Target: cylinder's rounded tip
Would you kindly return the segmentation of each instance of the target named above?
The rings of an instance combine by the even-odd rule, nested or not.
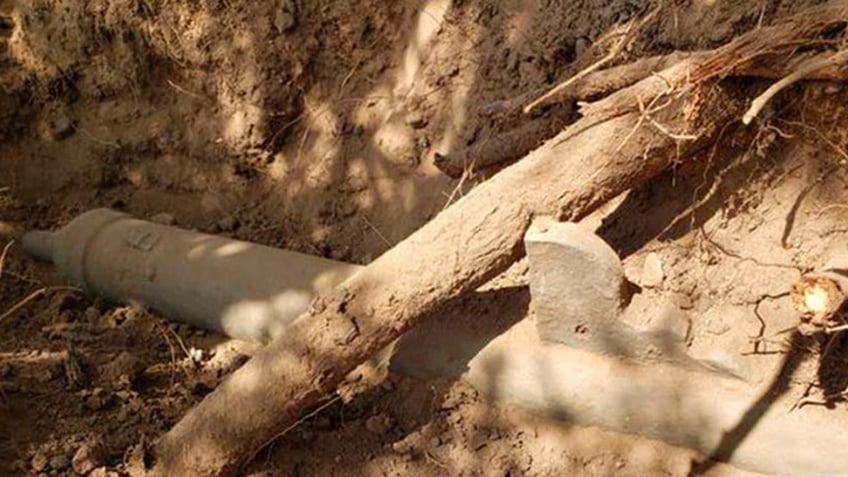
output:
[[[46,231],[35,230],[25,233],[22,238],[22,246],[26,253],[36,260],[47,262],[53,262],[53,251],[54,233]]]

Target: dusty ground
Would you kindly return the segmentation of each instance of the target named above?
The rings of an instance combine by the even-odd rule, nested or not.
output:
[[[587,0],[581,2],[319,1],[156,1],[0,0],[0,237],[4,246],[28,228],[57,228],[79,212],[102,205],[148,218],[165,213],[177,225],[353,262],[368,263],[443,209],[492,170],[454,181],[435,168],[434,161],[450,156],[467,165],[500,150],[506,160],[518,158],[576,117],[572,104],[552,107],[528,119],[514,114],[486,115],[491,104],[556,82],[604,55],[595,42],[611,28],[649,10],[643,1]],[[821,265],[822,258],[845,244],[848,203],[846,174],[845,91],[838,84],[813,83],[791,90],[765,125],[702,161],[675,169],[595,215],[601,233],[624,258],[629,280],[642,286],[643,299],[666,298],[687,311],[692,321],[690,351],[756,383],[771,379],[781,346],[779,331],[797,323],[787,292],[802,271]],[[138,310],[118,307],[70,292],[50,291],[8,315],[6,311],[40,288],[58,283],[50,267],[33,263],[14,242],[0,264],[0,460],[9,475],[131,475],[143,466],[144,448],[244,359],[227,342]],[[686,475],[693,453],[663,444],[593,429],[554,425],[510,409],[490,406],[460,383],[432,383],[393,377],[348,403],[331,402],[258,456],[248,475],[634,475]],[[619,62],[655,53],[713,47],[784,14],[819,1],[670,2]],[[811,396],[843,391],[847,382],[839,352],[822,368],[814,352],[794,378],[790,396],[799,400],[822,369],[828,370]],[[711,475],[747,475],[718,465]],[[795,412],[833,412],[811,404]],[[768,336],[755,350],[751,336]],[[199,360],[188,357],[192,347],[203,352]]]

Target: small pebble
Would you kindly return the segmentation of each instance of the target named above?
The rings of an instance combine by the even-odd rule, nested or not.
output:
[[[826,94],[834,94],[838,93],[842,91],[843,87],[841,84],[835,83],[834,84],[830,84],[826,86],[825,85],[824,92]]]
[[[40,452],[36,452],[31,461],[31,466],[34,471],[39,472],[45,469],[48,465],[48,461],[47,456]]]
[[[103,454],[102,447],[96,442],[89,442],[91,443],[86,443],[79,447],[72,459],[71,464],[73,469],[77,474],[84,475],[99,467],[103,464]]]
[[[119,474],[115,472],[109,470],[105,467],[100,467],[93,470],[89,475],[89,477],[119,477]]]
[[[68,467],[70,463],[68,457],[64,454],[58,454],[51,457],[48,462],[51,468],[55,470],[62,470]]]
[[[293,0],[282,0],[280,5],[277,10],[273,22],[274,26],[280,34],[290,30],[296,26],[296,15],[295,4]]]
[[[90,395],[86,397],[84,403],[87,408],[93,411],[98,411],[107,407],[111,400],[111,396],[102,389],[98,387],[93,389]]]
[[[394,420],[392,417],[385,414],[378,414],[368,418],[365,423],[365,427],[368,432],[378,435],[382,435],[389,431],[394,425]]]
[[[424,437],[420,431],[414,431],[402,439],[393,443],[392,446],[393,451],[399,454],[408,454],[412,452],[416,449],[422,448],[425,443]]]

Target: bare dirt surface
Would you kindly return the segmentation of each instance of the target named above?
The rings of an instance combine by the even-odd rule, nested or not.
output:
[[[528,118],[513,110],[491,115],[491,104],[552,85],[604,56],[599,42],[611,28],[650,11],[645,3],[620,0],[467,2],[455,0],[330,2],[213,0],[189,1],[0,0],[0,247],[13,243],[0,260],[0,462],[0,475],[141,475],[149,445],[250,355],[251,347],[176,324],[141,309],[120,307],[53,286],[61,284],[51,267],[26,258],[16,241],[25,229],[59,227],[84,210],[106,206],[181,226],[356,263],[368,263],[408,235],[501,165],[451,180],[435,164],[449,156],[468,166],[496,154],[503,162],[517,159],[578,117],[573,103],[550,107]],[[741,142],[705,151],[703,161],[682,165],[589,218],[623,258],[629,280],[642,288],[633,301],[669,300],[691,318],[690,353],[757,384],[773,379],[786,334],[799,320],[787,293],[803,272],[816,268],[848,239],[847,112],[848,92],[839,84],[811,82],[793,88]],[[425,382],[374,372],[372,387],[349,400],[328,402],[258,455],[244,475],[411,475],[527,476],[688,475],[694,452],[650,440],[547,421],[508,407],[490,405],[462,383]],[[713,2],[670,2],[616,63],[654,54],[712,47],[816,1]],[[794,412],[839,412],[848,380],[840,337],[824,360],[819,359],[822,343],[810,339],[808,357],[794,374],[786,401],[806,404]],[[719,464],[707,475],[753,475]],[[504,284],[525,286],[521,273]]]

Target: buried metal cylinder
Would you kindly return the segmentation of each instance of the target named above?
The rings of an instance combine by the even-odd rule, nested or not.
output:
[[[502,289],[487,292],[486,300],[472,299],[473,307],[453,306],[408,333],[400,341],[391,363],[392,371],[423,379],[461,377],[482,394],[496,401],[518,406],[542,415],[580,425],[599,426],[621,432],[641,435],[694,449],[741,467],[770,475],[816,477],[848,477],[848,436],[845,432],[844,413],[811,407],[801,412],[788,412],[798,396],[776,392],[771,382],[755,385],[717,373],[698,370],[671,362],[637,363],[614,356],[541,340],[537,332],[535,320],[526,308],[525,300],[515,298],[522,291]]]
[[[287,326],[307,309],[314,295],[331,289],[362,267],[298,253],[148,222],[110,209],[98,209],[82,214],[59,231],[48,235],[40,231],[29,232],[24,238],[25,250],[36,258],[51,260],[68,281],[92,294],[115,302],[148,306],[167,317],[244,340],[265,342],[282,333]]]

